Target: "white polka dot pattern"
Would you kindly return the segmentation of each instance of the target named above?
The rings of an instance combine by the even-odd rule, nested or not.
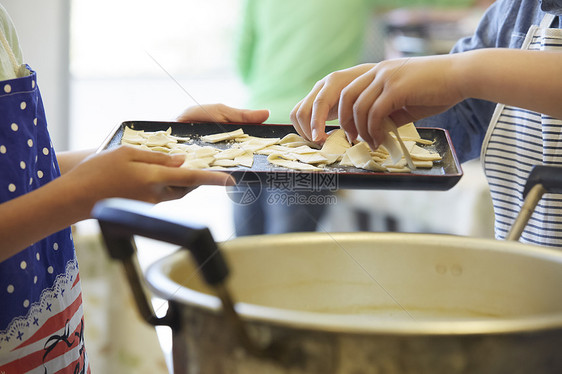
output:
[[[13,199],[34,190],[51,181],[60,175],[47,127],[38,89],[35,80],[35,72],[29,76],[0,83],[0,203]],[[71,229],[67,228],[39,241],[8,259],[0,263],[0,358],[6,348],[6,342],[2,340],[2,331],[9,331],[12,322],[29,315],[46,291],[53,287],[56,279],[67,271],[68,266],[75,263],[75,255],[71,238]],[[57,306],[51,310],[49,316],[59,313],[69,304],[59,292],[48,292]],[[68,278],[69,288],[75,282]],[[61,325],[56,328],[64,329],[64,320]]]

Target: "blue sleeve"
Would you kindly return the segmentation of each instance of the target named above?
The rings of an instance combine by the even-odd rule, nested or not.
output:
[[[444,113],[417,121],[416,126],[440,127],[448,130],[461,163],[479,157],[482,143],[497,103],[476,99],[468,99],[456,105]],[[481,20],[473,36],[459,40],[450,53],[458,53],[483,48],[510,47],[513,29],[505,28],[511,23],[505,18],[517,17],[515,10],[519,9],[521,0],[504,1],[500,0],[491,5]]]

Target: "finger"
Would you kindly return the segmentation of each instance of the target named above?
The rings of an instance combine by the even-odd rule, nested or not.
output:
[[[290,119],[294,127],[298,134],[304,138],[308,138],[306,134],[302,128],[300,122],[299,122],[297,117],[297,113],[301,106],[304,99],[300,101],[299,101],[292,110],[290,114]]]
[[[372,105],[379,95],[382,88],[379,88],[376,77],[361,93],[353,106],[353,118],[357,130],[362,139],[368,143],[372,149],[376,149],[381,143],[376,142],[372,136],[369,127],[369,121],[372,111]]]
[[[162,179],[165,184],[178,187],[193,187],[203,185],[231,186],[235,183],[233,178],[230,174],[222,172],[201,170],[181,168],[169,168],[163,171],[164,175]]]
[[[242,113],[242,120],[240,121],[235,120],[231,119],[227,120],[230,122],[234,122],[255,123],[262,123],[266,121],[269,117],[270,115],[270,111],[266,109],[261,109],[263,110],[244,110]]]
[[[251,123],[261,123],[267,120],[270,114],[269,110],[265,109],[258,110],[242,109],[234,108],[223,104],[217,106],[218,110],[218,117],[221,121],[226,122]]]
[[[312,115],[314,102],[318,93],[324,85],[324,80],[317,82],[309,94],[302,100],[298,109],[296,112],[296,121],[300,127],[302,131],[303,135],[305,139],[313,141],[311,122]]]
[[[401,108],[395,108],[391,100],[389,95],[384,92],[374,99],[370,109],[367,121],[367,126],[370,136],[375,144],[381,144],[385,139],[389,130],[387,123],[391,118],[391,114]]]
[[[126,145],[121,145],[117,149],[107,152],[117,152],[125,154],[125,157],[129,159],[130,161],[147,163],[173,167],[177,167],[182,165],[185,159],[185,154],[174,154],[170,155],[165,153],[142,149]]]
[[[318,142],[326,139],[326,135],[325,130],[326,122],[329,118],[330,112],[339,105],[340,90],[336,90],[326,85],[324,85],[317,94],[313,104],[311,118],[311,133],[313,141]]]
[[[367,73],[360,76],[350,83],[347,87],[343,89],[339,100],[338,117],[340,122],[340,126],[343,128],[347,135],[348,139],[352,141],[356,139],[358,135],[358,133],[354,119],[354,106],[359,96],[369,85],[373,79],[374,73]]]

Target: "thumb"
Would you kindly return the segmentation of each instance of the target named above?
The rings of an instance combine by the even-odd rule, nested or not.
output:
[[[256,123],[262,123],[268,119],[270,114],[270,111],[266,109],[261,109],[263,110],[244,110],[240,112],[241,117],[241,121],[239,122]]]

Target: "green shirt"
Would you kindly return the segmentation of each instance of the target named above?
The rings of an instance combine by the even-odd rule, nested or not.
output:
[[[3,33],[9,46],[5,46],[0,35],[0,81],[5,80],[12,79],[23,76],[22,74],[25,74],[25,69],[21,69],[23,58],[15,28],[11,19],[2,5],[0,3],[0,33]],[[13,51],[17,65],[20,65],[20,69],[16,72],[9,53],[8,48]]]
[[[317,81],[332,72],[356,65],[361,62],[365,33],[373,12],[378,8],[384,8],[419,5],[448,5],[455,4],[464,5],[472,0],[264,0],[245,0],[237,60],[238,69],[243,81],[248,86],[249,96],[248,107],[255,109],[270,109],[271,113],[268,123],[289,123],[289,113],[298,101],[305,97]]]

